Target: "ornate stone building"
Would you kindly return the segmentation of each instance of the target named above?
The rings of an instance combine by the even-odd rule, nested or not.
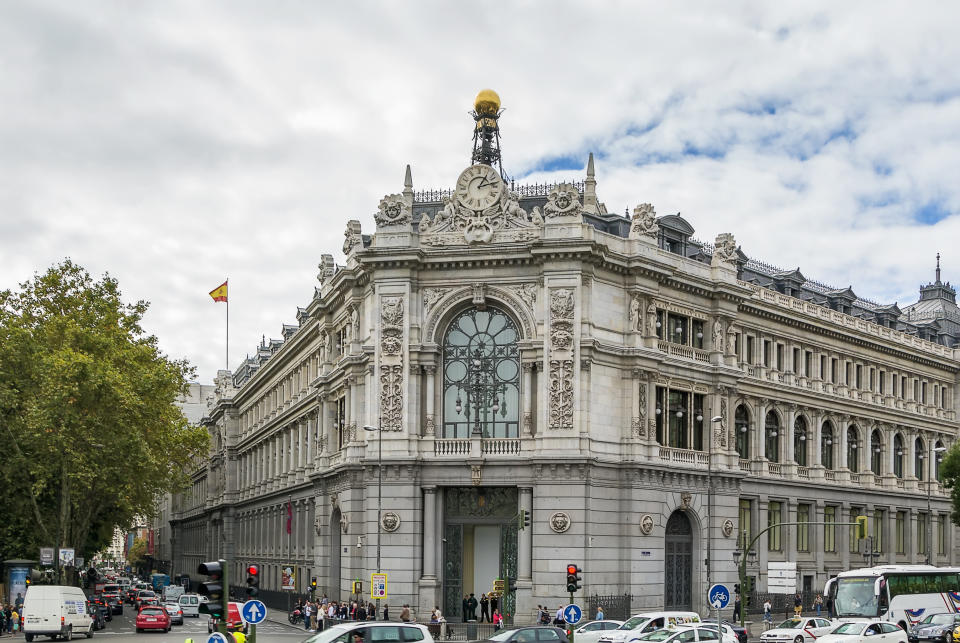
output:
[[[495,577],[517,578],[517,592],[507,600],[507,611],[527,616],[536,604],[558,605],[565,593],[565,564],[581,565],[586,594],[632,594],[634,609],[665,606],[703,610],[710,550],[713,582],[736,582],[733,553],[762,529],[778,522],[843,523],[864,514],[880,561],[953,563],[957,557],[947,495],[935,478],[941,449],[955,442],[960,321],[953,288],[939,280],[923,289],[920,302],[902,310],[859,299],[850,288],[837,290],[748,258],[728,233],[709,244],[695,240],[693,227],[680,216],[657,217],[651,204],[638,205],[629,216],[611,214],[599,200],[592,156],[583,183],[517,186],[501,178],[496,109],[478,101],[475,154],[450,191],[415,192],[409,167],[401,193],[384,196],[375,214],[375,234],[364,235],[357,220],[346,222],[343,266],[323,254],[314,296],[277,340],[267,341],[233,373],[221,371],[204,420],[213,437],[210,461],[196,472],[194,490],[175,499],[172,518],[174,573],[192,573],[199,560],[226,555],[237,572],[248,561],[265,565],[264,588],[279,589],[280,565],[299,566],[298,590],[305,591],[312,576],[331,597],[346,597],[353,579],[368,583],[380,550],[392,606],[408,601],[424,614],[435,605],[456,618],[463,593],[489,591]],[[796,560],[799,587],[815,590],[834,572],[863,565],[862,544],[847,525],[807,525],[776,528],[759,539],[747,572],[765,589],[767,561]],[[378,460],[382,458],[382,514],[378,523]],[[532,517],[530,528],[517,529],[522,510]]]

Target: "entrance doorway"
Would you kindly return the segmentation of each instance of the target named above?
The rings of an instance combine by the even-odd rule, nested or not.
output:
[[[329,561],[329,567],[327,577],[328,581],[328,585],[326,589],[326,594],[335,600],[339,600],[341,585],[341,512],[339,508],[335,508],[331,515],[328,527],[330,536]]]
[[[691,524],[684,511],[677,510],[672,513],[668,520],[665,532],[665,566],[664,589],[664,610],[692,610],[692,581],[693,537]]]

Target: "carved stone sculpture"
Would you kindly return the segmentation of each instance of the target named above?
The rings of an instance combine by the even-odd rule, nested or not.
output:
[[[656,221],[654,207],[648,203],[644,203],[637,206],[634,210],[629,238],[634,239],[644,238],[654,240],[658,237],[659,227]]]
[[[380,309],[381,324],[380,333],[380,407],[381,429],[385,431],[401,431],[403,426],[404,362],[402,351],[404,332],[404,309],[403,298],[399,296],[382,297]]]
[[[582,205],[579,199],[579,192],[572,184],[562,183],[552,189],[543,208],[543,215],[546,220],[557,219],[582,221]]]
[[[348,220],[344,234],[345,239],[343,246],[343,251],[345,255],[351,254],[354,250],[362,247],[362,242],[361,225],[359,221],[355,220]]]
[[[569,530],[572,524],[572,521],[568,513],[559,510],[551,515],[549,522],[551,529],[556,533],[564,533]]]
[[[713,349],[716,351],[723,351],[724,345],[723,336],[724,338],[723,325],[719,319],[715,319],[713,327]]]
[[[630,325],[630,329],[633,331],[641,331],[643,326],[642,307],[641,297],[637,296],[632,296],[630,303],[629,319]]]
[[[325,284],[334,276],[336,269],[333,256],[329,254],[323,254],[321,257],[321,261],[318,265],[319,271],[317,278],[321,285]]]
[[[412,219],[411,209],[403,195],[399,194],[386,195],[380,202],[377,213],[373,216],[378,227],[406,225],[410,223]]]
[[[738,255],[736,242],[733,235],[729,233],[721,233],[716,237],[714,253],[711,262],[711,266],[728,265],[732,264],[735,268]]]
[[[382,514],[381,525],[384,531],[392,533],[398,530],[401,520],[400,516],[396,512],[388,511]]]
[[[644,514],[641,518],[639,524],[640,531],[644,535],[650,535],[652,532],[655,525],[653,518],[650,514]]]

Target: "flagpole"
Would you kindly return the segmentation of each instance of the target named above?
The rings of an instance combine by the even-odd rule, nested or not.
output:
[[[228,293],[226,303],[226,340],[225,363],[225,370],[229,370],[229,287],[227,287]],[[224,282],[228,285],[229,279]]]

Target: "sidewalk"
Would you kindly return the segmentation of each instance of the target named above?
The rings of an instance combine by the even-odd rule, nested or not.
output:
[[[303,632],[306,636],[307,632],[302,623],[295,625],[290,624],[287,612],[284,611],[267,608],[267,614],[264,621],[285,626],[292,631],[298,631]]]

